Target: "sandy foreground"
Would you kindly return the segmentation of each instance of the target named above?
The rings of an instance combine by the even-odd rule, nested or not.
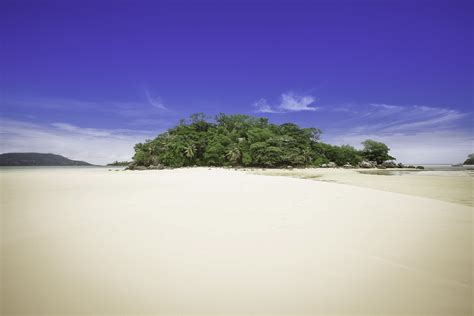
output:
[[[62,315],[150,314],[163,315],[274,315],[278,314],[351,315],[471,315],[473,308],[473,255],[472,207],[439,199],[390,192],[390,183],[378,190],[366,185],[351,185],[325,181],[256,175],[239,171],[203,168],[159,171],[115,172],[100,168],[49,168],[0,171],[1,211],[1,314]],[[406,181],[405,186],[414,185],[409,176],[396,178],[370,175],[374,181]]]

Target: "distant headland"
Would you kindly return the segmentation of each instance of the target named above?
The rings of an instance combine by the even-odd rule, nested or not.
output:
[[[49,153],[36,153],[30,152],[28,153],[8,153],[0,154],[0,166],[93,166],[90,163],[76,160],[72,160],[60,155]]]

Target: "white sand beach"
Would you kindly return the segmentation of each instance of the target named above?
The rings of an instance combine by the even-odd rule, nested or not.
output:
[[[325,170],[325,181],[256,175],[240,171],[202,168],[155,171],[109,171],[105,168],[26,168],[0,171],[1,207],[1,315],[192,315],[299,315],[471,315],[473,311],[472,222],[472,177],[447,180],[439,177],[391,176],[362,175],[364,183],[354,178],[353,170]],[[436,187],[463,187],[460,193],[434,193],[430,181],[436,182]]]

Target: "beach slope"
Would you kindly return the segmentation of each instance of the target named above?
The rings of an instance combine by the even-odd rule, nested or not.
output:
[[[174,315],[199,314],[287,314],[354,315],[358,314],[387,315],[471,315],[472,308],[472,207],[426,198],[349,185],[284,177],[270,177],[229,170],[203,168],[159,171],[123,172],[86,168],[74,169],[1,170],[1,314],[151,314]]]

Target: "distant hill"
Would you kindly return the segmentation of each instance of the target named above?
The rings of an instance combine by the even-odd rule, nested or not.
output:
[[[0,155],[0,166],[91,166],[92,164],[82,161],[72,160],[67,158],[60,155],[53,154],[49,153],[5,153]]]

